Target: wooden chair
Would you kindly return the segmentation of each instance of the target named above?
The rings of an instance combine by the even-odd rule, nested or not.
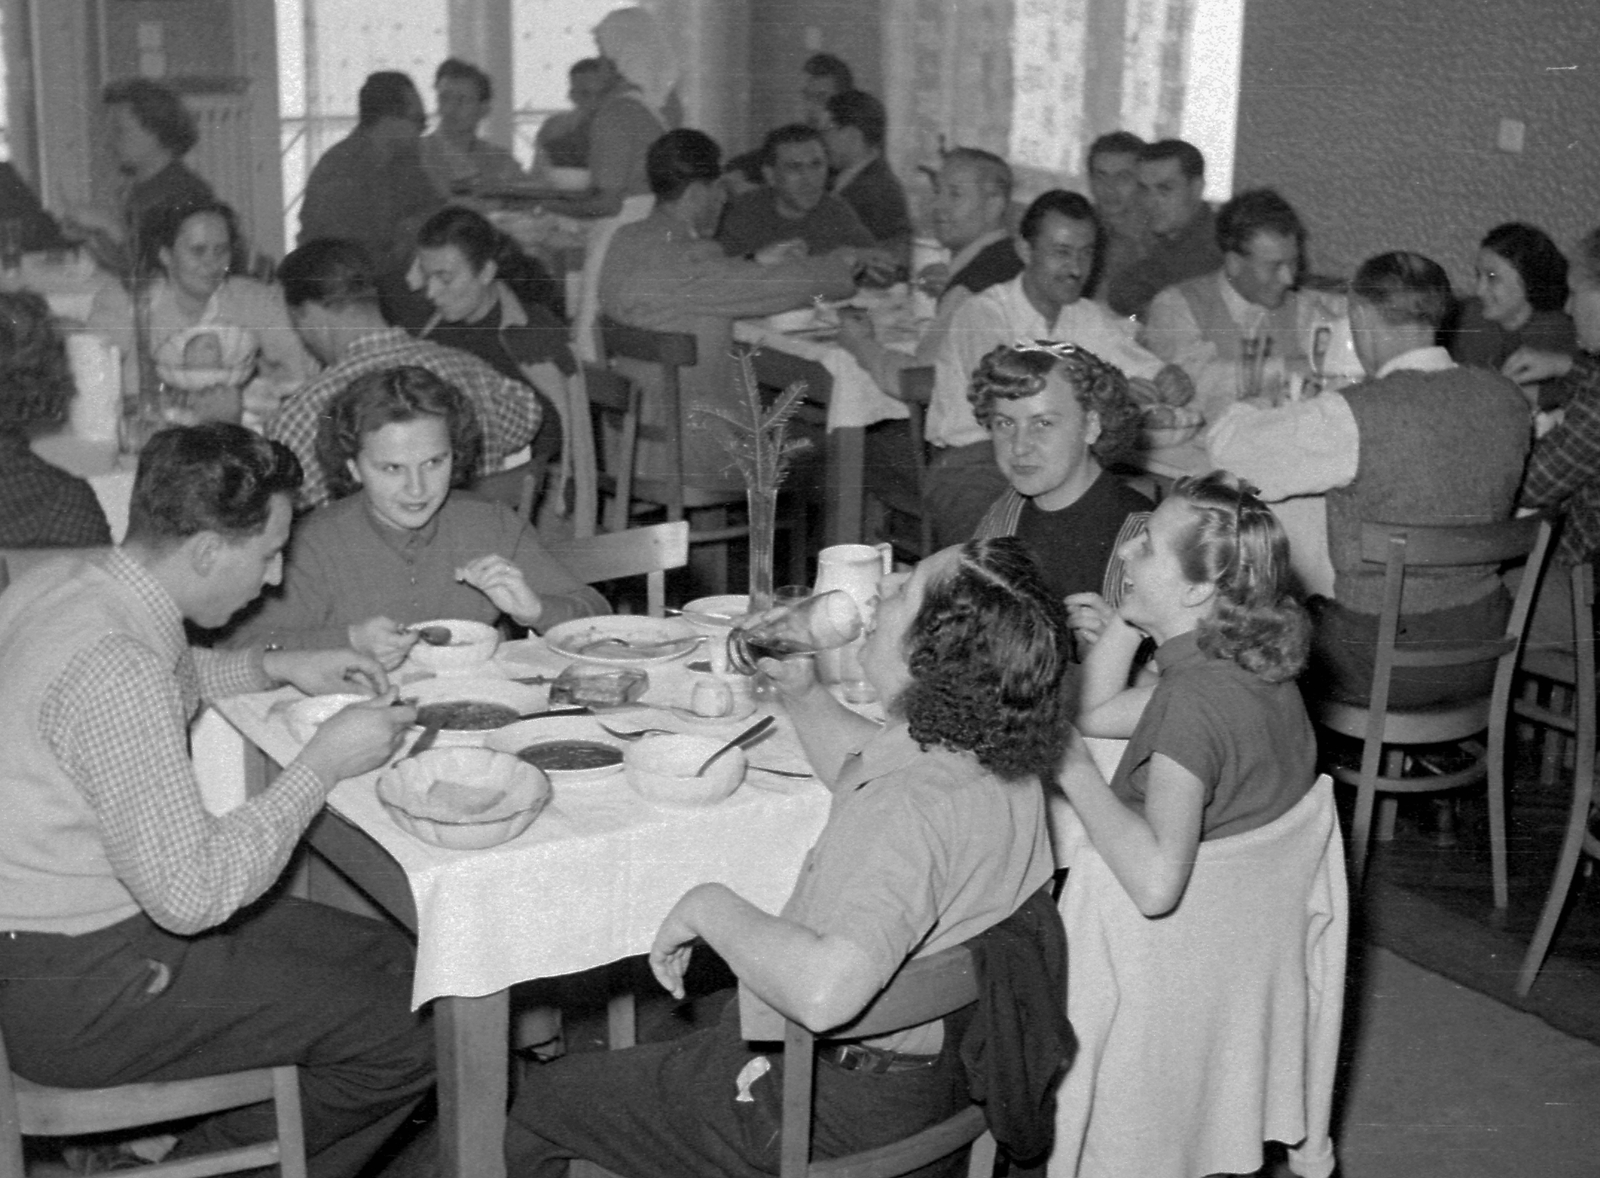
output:
[[[908,408],[907,430],[912,478],[911,488],[891,487],[874,488],[869,492],[890,515],[915,521],[917,530],[915,542],[892,526],[885,527],[877,537],[889,542],[899,554],[916,561],[934,552],[931,517],[925,511],[923,497],[926,483],[927,446],[924,440],[927,410],[931,402],[936,371],[930,364],[900,369],[899,380],[899,396]]]
[[[656,331],[624,325],[602,316],[600,328],[604,356],[610,361],[621,359],[653,366],[659,374],[662,424],[660,433],[670,470],[664,477],[632,480],[631,497],[664,508],[668,521],[682,520],[691,514],[690,545],[713,545],[716,549],[704,566],[712,583],[711,593],[727,592],[727,542],[750,535],[747,524],[727,524],[726,509],[745,503],[745,489],[714,485],[700,485],[684,477],[683,430],[681,372],[698,364],[697,342],[692,334]],[[635,438],[639,432],[635,415]]]
[[[141,1083],[101,1089],[65,1089],[38,1084],[13,1074],[0,1040],[0,1178],[25,1178],[22,1136],[66,1137],[108,1133],[215,1113],[269,1100],[274,1102],[278,1135],[271,1141],[139,1168],[139,1173],[154,1178],[197,1178],[277,1166],[284,1178],[305,1178],[306,1168],[298,1076],[295,1066],[266,1068],[187,1080]]]
[[[1364,740],[1360,772],[1330,765],[1334,778],[1359,787],[1350,843],[1353,879],[1358,891],[1363,880],[1376,794],[1445,791],[1487,779],[1494,904],[1501,911],[1508,903],[1505,821],[1505,734],[1517,657],[1550,544],[1550,522],[1532,517],[1477,526],[1422,526],[1363,523],[1361,537],[1362,560],[1386,567],[1372,688],[1366,707],[1327,700],[1309,700],[1314,721],[1336,732]],[[1491,639],[1462,641],[1443,648],[1408,650],[1396,648],[1403,588],[1408,570],[1506,563],[1525,560],[1525,569],[1504,635]],[[1394,668],[1464,666],[1491,661],[1497,662],[1492,694],[1458,704],[1399,712],[1388,705]],[[1404,746],[1427,745],[1467,740],[1487,731],[1487,742],[1472,764],[1458,771],[1425,777],[1403,777]],[[1393,799],[1386,799],[1385,825],[1392,823]]]
[[[611,370],[594,365],[585,365],[585,384],[597,455],[604,444],[607,424],[613,429],[613,440],[608,449],[608,461],[604,466],[595,459],[595,490],[590,499],[598,518],[604,500],[603,517],[595,519],[607,532],[619,532],[627,527],[633,495],[633,480],[642,393],[638,384]]]
[[[665,612],[665,571],[686,565],[691,536],[688,522],[680,520],[621,531],[549,542],[545,546],[552,557],[585,583],[590,584],[643,574],[647,579],[647,606],[650,617],[663,617]]]
[[[1544,908],[1520,970],[1517,985],[1517,995],[1526,997],[1537,977],[1566,903],[1580,855],[1600,856],[1600,840],[1588,829],[1594,794],[1596,723],[1596,675],[1594,611],[1594,578],[1592,566],[1585,562],[1574,566],[1571,571],[1574,627],[1575,705],[1569,714],[1517,700],[1512,707],[1517,716],[1566,733],[1575,738],[1573,788],[1566,832]]]
[[[969,1105],[951,1117],[898,1142],[846,1157],[814,1162],[810,1159],[816,1037],[800,1023],[785,1021],[783,1105],[779,1178],[885,1178],[907,1174],[972,1143],[968,1178],[988,1178],[994,1170],[996,1148],[980,1106]],[[976,971],[969,947],[960,945],[907,963],[865,1011],[843,1030],[847,1039],[875,1037],[945,1016],[978,999]]]

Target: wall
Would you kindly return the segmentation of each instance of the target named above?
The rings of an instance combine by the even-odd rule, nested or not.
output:
[[[728,154],[752,145],[770,128],[799,119],[801,112],[799,96],[802,63],[815,51],[827,51],[844,59],[852,68],[858,87],[882,96],[880,0],[750,0],[750,63],[751,87],[748,126],[752,142],[723,145]],[[809,27],[821,36],[818,44],[809,47],[805,38]]]
[[[1600,23],[1593,0],[1254,0],[1246,10],[1235,187],[1273,184],[1298,208],[1310,228],[1312,262],[1319,271],[1347,274],[1366,257],[1394,248],[1416,249],[1446,266],[1459,286],[1469,285],[1476,242],[1502,220],[1526,220],[1543,228],[1564,246],[1600,222],[1600,135],[1596,134],[1600,99]],[[1496,150],[1496,135],[1502,117],[1526,122],[1525,150],[1517,155]]]

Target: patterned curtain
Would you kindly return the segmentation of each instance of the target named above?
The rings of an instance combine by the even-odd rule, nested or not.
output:
[[[1025,196],[1058,184],[1083,186],[1084,153],[1095,136],[1120,127],[1152,139],[1185,134],[1196,45],[1233,44],[1236,59],[1243,3],[1214,0],[884,0],[885,97],[890,117],[889,156],[898,174],[912,178],[918,166],[936,163],[941,146],[976,145],[1006,156],[1017,169]],[[1196,10],[1218,10],[1231,28],[1207,27],[1204,38],[1195,38]],[[1210,158],[1221,145],[1196,139]],[[1224,154],[1231,161],[1231,137]]]

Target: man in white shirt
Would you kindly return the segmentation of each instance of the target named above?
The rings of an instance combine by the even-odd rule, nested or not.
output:
[[[1166,364],[1133,341],[1133,325],[1082,295],[1095,263],[1100,231],[1091,205],[1081,194],[1054,189],[1035,200],[1022,217],[1018,250],[1025,268],[1017,278],[990,288],[966,301],[955,314],[936,363],[935,385],[926,423],[926,440],[937,450],[926,472],[923,507],[932,517],[936,542],[942,545],[969,539],[984,513],[1009,485],[995,463],[988,431],[976,420],[968,396],[972,374],[988,351],[1024,340],[1043,340],[1075,344],[1123,371],[1140,400],[1184,403],[1193,390],[1182,370]]]
[[[1207,436],[1212,463],[1256,484],[1267,501],[1326,492],[1329,554],[1335,572],[1334,599],[1311,599],[1315,629],[1312,662],[1302,683],[1306,691],[1362,704],[1368,699],[1385,569],[1361,560],[1361,523],[1470,524],[1509,518],[1526,458],[1529,435],[1527,407],[1516,385],[1496,372],[1457,366],[1434,338],[1453,297],[1444,269],[1422,256],[1398,251],[1364,262],[1351,283],[1350,316],[1355,350],[1370,378],[1354,387],[1271,409],[1241,402],[1228,409]],[[1510,605],[1493,565],[1458,567],[1407,580],[1401,646],[1494,636],[1503,630]],[[1415,708],[1488,693],[1495,664],[1467,667],[1396,669],[1389,700],[1394,707]]]
[[[1309,365],[1306,352],[1317,308],[1297,291],[1306,232],[1302,222],[1288,202],[1270,188],[1242,192],[1222,206],[1216,217],[1218,243],[1224,254],[1221,268],[1166,288],[1151,303],[1140,338],[1145,347],[1163,359],[1182,367],[1198,391],[1193,406],[1213,422],[1236,400],[1259,397],[1274,402],[1283,398],[1289,373],[1304,372]]]

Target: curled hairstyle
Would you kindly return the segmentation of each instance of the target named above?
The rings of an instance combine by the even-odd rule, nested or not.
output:
[[[405,366],[361,375],[330,402],[321,419],[316,440],[316,455],[335,499],[353,493],[359,486],[348,465],[360,454],[365,437],[389,424],[407,422],[424,417],[437,417],[445,421],[452,451],[452,486],[467,486],[476,470],[482,442],[479,421],[471,401],[453,385],[420,366]]]
[[[150,275],[161,269],[160,251],[173,249],[184,227],[191,218],[203,215],[215,215],[223,221],[230,245],[229,271],[234,274],[246,270],[244,243],[236,212],[227,203],[214,199],[184,201],[174,204],[157,205],[146,213],[138,228],[138,262],[141,274]]]
[[[1438,329],[1455,303],[1447,274],[1437,263],[1422,255],[1406,251],[1395,251],[1370,258],[1360,266],[1351,282],[1350,294],[1371,306],[1384,322],[1392,326],[1418,325]]]
[[[319,238],[303,244],[288,254],[280,265],[278,275],[287,306],[291,308],[314,302],[333,309],[352,304],[366,304],[376,308],[379,303],[374,266],[366,250],[355,242],[331,238]]]
[[[233,543],[261,533],[268,520],[274,495],[292,496],[302,483],[303,470],[296,456],[284,444],[264,438],[239,424],[210,421],[199,425],[164,429],[153,436],[140,455],[130,506],[127,540],[156,549],[169,548],[202,531],[213,531]]]
[[[1119,369],[1077,345],[1040,340],[1032,344],[1002,345],[986,354],[972,374],[967,396],[979,423],[989,429],[996,399],[1017,400],[1041,394],[1052,371],[1067,383],[1084,413],[1096,413],[1102,432],[1088,449],[1102,465],[1112,465],[1130,456],[1137,445],[1141,426],[1140,410],[1130,398],[1126,377]]]
[[[182,158],[198,143],[199,135],[196,122],[176,92],[157,82],[142,77],[121,80],[108,84],[102,92],[102,103],[107,106],[126,105],[139,124],[176,158]]]
[[[1513,266],[1521,279],[1528,302],[1535,311],[1561,310],[1568,296],[1567,259],[1549,236],[1536,227],[1518,222],[1496,225],[1481,241],[1480,248],[1498,255]]]
[[[1064,604],[1047,590],[1025,545],[1014,537],[971,540],[961,547],[957,566],[946,575],[927,584],[920,607],[907,632],[905,654],[911,681],[892,708],[908,720],[910,735],[925,748],[935,744],[973,753],[983,767],[1006,781],[1053,772],[1064,751],[1067,725],[1076,703],[1064,682],[1072,642]]]
[[[1191,526],[1179,543],[1178,556],[1185,579],[1197,584],[1209,582],[1215,586],[1215,609],[1197,628],[1199,648],[1210,657],[1228,659],[1270,683],[1291,680],[1301,672],[1308,657],[1311,628],[1305,609],[1292,594],[1289,543],[1281,524],[1248,485],[1222,470],[1179,480],[1170,493],[1191,508]]]
[[[64,342],[42,297],[32,292],[0,293],[0,432],[29,435],[64,424],[75,386],[67,360]]]

